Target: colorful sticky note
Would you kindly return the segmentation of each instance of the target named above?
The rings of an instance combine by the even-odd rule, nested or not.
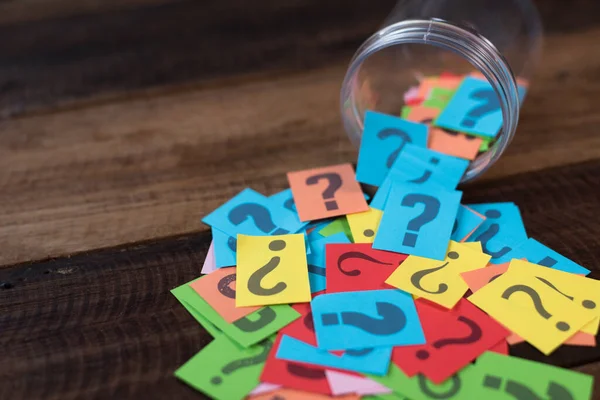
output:
[[[473,399],[500,400],[508,397],[516,399],[544,399],[587,400],[592,398],[593,377],[579,372],[532,361],[521,358],[508,356],[491,352],[487,352],[478,359],[473,372],[474,378],[479,384],[474,387]]]
[[[448,243],[463,192],[446,190],[438,186],[409,183],[393,183],[373,246],[377,249],[421,256],[440,260],[444,259]]]
[[[358,158],[356,179],[360,182],[376,186],[381,184],[390,168],[407,143],[413,144],[425,148],[427,144],[427,133],[428,129],[426,125],[415,123],[396,117],[371,111],[367,111],[365,115],[363,134]]]
[[[336,396],[347,394],[355,393],[361,396],[375,394],[384,394],[391,393],[391,390],[383,385],[368,378],[331,370],[327,370],[326,373],[333,395]]]
[[[227,268],[222,268],[217,270],[213,273],[195,281],[188,285],[211,306],[226,322],[231,323],[258,310],[261,307],[235,307],[235,301],[236,293],[235,289],[236,279],[236,268],[231,267]]]
[[[550,268],[575,274],[582,274],[586,275],[590,273],[590,270],[576,263],[532,238],[529,238],[514,249],[509,254],[510,257],[515,258],[525,258],[532,263],[544,266]]]
[[[510,263],[504,263],[502,264],[488,265],[487,267],[473,270],[461,273],[461,277],[467,284],[470,290],[474,293],[507,271]]]
[[[462,131],[486,137],[494,138],[498,133],[502,125],[503,118],[500,101],[492,86],[486,80],[482,80],[471,77],[466,77],[454,95],[437,119],[434,121],[434,125],[440,127],[458,131]],[[519,85],[518,90],[521,100],[524,98],[526,91],[525,87]]]
[[[291,189],[286,189],[270,196],[269,198],[274,206],[270,209],[272,215],[275,219],[280,220],[284,226],[289,226],[298,228],[293,232],[297,232],[306,226],[309,222],[302,222],[299,218]]]
[[[467,240],[485,220],[487,218],[470,208],[461,204],[458,211],[452,231],[451,239],[458,242],[463,242]]]
[[[350,164],[337,165],[294,172],[289,172],[287,176],[301,221],[308,221],[359,212],[368,210],[368,206],[365,200],[359,184],[356,180],[354,172]]]
[[[513,260],[507,272],[483,287],[467,299],[473,303],[506,327],[523,338],[546,355],[551,353],[592,319],[591,315],[576,304],[541,281],[530,275],[521,269],[512,267],[513,263],[523,262],[520,260]]]
[[[247,348],[240,348],[225,337],[219,337],[212,341],[193,357],[175,371],[175,376],[196,389],[217,400],[231,400],[242,399],[259,383],[258,379],[266,359],[272,346],[272,342],[268,340]],[[240,364],[242,359],[244,364]]]
[[[317,346],[312,313],[310,303],[300,303],[292,306],[292,308],[300,314],[300,317],[280,330],[280,334],[286,335],[311,345]]]
[[[290,226],[289,224],[292,219],[282,216],[286,214],[293,214],[293,211],[285,210],[282,206],[277,215],[272,214],[273,203],[269,198],[251,189],[247,188],[222,205],[211,213],[202,219],[203,222],[227,234],[232,237],[236,237],[237,234],[260,235],[283,234],[299,230],[301,226]]]
[[[211,230],[213,238],[215,261],[215,267],[218,268],[235,266],[236,262],[237,240],[225,233],[217,229],[213,228]]]
[[[428,342],[424,345],[414,346],[394,347],[392,361],[406,372],[421,373],[435,383],[440,384],[466,366],[480,355],[497,344],[500,340],[504,340],[509,335],[509,331],[465,299],[461,299],[451,311],[444,310],[419,298],[416,304]]]
[[[209,274],[217,269],[216,264],[214,250],[214,239],[212,239],[209,248],[207,252],[205,260],[202,267],[201,272],[203,274]]]
[[[351,231],[352,236],[354,243],[371,243],[373,242],[378,229],[379,223],[383,214],[382,211],[371,207],[369,210],[361,213],[348,214],[346,218]]]
[[[278,385],[266,383],[261,383],[253,389],[248,395],[249,396],[257,396],[265,393],[272,392],[281,388],[281,385]]]
[[[352,240],[352,235],[351,230],[348,224],[346,217],[340,217],[328,223],[318,231],[320,235],[324,237],[328,237],[338,233],[344,233],[348,239]]]
[[[490,256],[473,250],[461,243],[451,241],[444,262],[416,256],[409,256],[394,272],[386,281],[386,283],[410,293],[429,300],[446,308],[453,308],[467,290],[467,286],[460,276],[460,273],[484,267],[488,263]]]
[[[457,90],[454,88],[450,89],[437,87],[431,88],[431,90],[429,95],[422,104],[423,106],[428,107],[437,108],[441,110],[445,108]]]
[[[268,356],[263,370],[260,376],[260,381],[279,384],[287,388],[307,391],[313,393],[318,393],[327,395],[331,395],[332,393],[325,371],[325,367],[297,363],[290,361],[276,358],[276,353],[283,335],[279,334]]]
[[[276,357],[281,359],[329,367],[344,370],[354,371],[376,375],[385,375],[388,370],[392,349],[391,347],[384,347],[370,348],[353,351],[347,351],[341,356],[335,355],[327,351],[308,344],[288,336],[284,335],[279,346]]]
[[[351,244],[327,244],[326,249],[326,279],[327,283],[326,287],[327,293],[348,292],[364,290],[372,290],[390,288],[384,283],[387,278],[400,264],[407,256],[402,254],[372,249],[370,244],[355,243]]]
[[[235,302],[237,307],[276,304],[307,302],[311,300],[304,235],[300,234],[292,234],[288,235],[268,236],[256,236],[238,235],[237,256],[237,280],[239,284],[236,289],[236,297]]]
[[[243,347],[248,347],[264,339],[301,316],[294,310],[288,305],[281,305],[265,307],[237,320],[231,324],[227,322],[201,297],[189,286],[188,283],[170,291],[183,303],[194,309],[232,340]],[[206,276],[197,279],[205,279]]]
[[[292,389],[278,389],[269,393],[258,396],[254,396],[247,398],[250,400],[329,400],[332,398],[331,396]],[[336,400],[361,400],[359,395],[353,394],[350,394],[342,396],[336,397]]]
[[[350,243],[347,237],[344,233],[338,233],[310,242],[312,250],[311,254],[307,256],[308,265],[309,279],[311,291],[313,293],[325,290],[326,286],[326,245],[332,243]]]
[[[194,307],[197,303],[198,296],[192,288],[187,283],[171,290],[171,292],[184,307],[209,334],[214,338],[223,335],[223,332],[205,317],[202,314],[199,310]]]
[[[316,297],[311,304],[316,335],[319,348],[329,350],[359,349],[369,347],[421,344],[425,342],[420,323],[412,297],[407,293],[394,289],[382,290],[361,291],[326,294]]]

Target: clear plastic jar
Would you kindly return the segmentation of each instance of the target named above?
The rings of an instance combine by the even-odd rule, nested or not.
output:
[[[467,181],[479,176],[497,160],[509,144],[516,131],[519,115],[520,101],[517,89],[517,81],[528,84],[531,74],[540,55],[543,35],[540,19],[536,9],[530,0],[400,0],[380,30],[365,41],[353,57],[344,80],[341,92],[341,109],[344,126],[352,142],[358,147],[362,135],[364,115],[367,109],[398,116],[404,104],[404,94],[411,88],[417,86],[424,77],[440,75],[446,73],[465,75],[478,71],[486,78],[495,91],[502,109],[502,128],[491,147],[472,161],[462,181]]]

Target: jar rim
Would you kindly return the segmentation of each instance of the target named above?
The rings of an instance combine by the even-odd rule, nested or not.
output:
[[[353,57],[343,82],[340,97],[340,106],[345,129],[353,142],[358,145],[363,127],[363,121],[354,99],[356,83],[361,65],[373,54],[388,47],[405,44],[422,44],[435,46],[453,52],[466,59],[486,77],[499,99],[503,118],[502,127],[495,142],[490,149],[471,162],[461,181],[465,182],[479,176],[491,166],[502,154],[514,136],[519,118],[520,100],[516,80],[507,61],[490,41],[475,31],[444,20],[434,18],[421,20],[409,19],[392,24],[381,29],[370,37],[361,45]]]

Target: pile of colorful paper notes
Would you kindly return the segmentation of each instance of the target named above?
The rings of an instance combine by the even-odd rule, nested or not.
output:
[[[214,399],[231,400],[243,398],[281,400],[304,399],[455,399],[582,400],[592,398],[592,376],[508,355],[510,345],[526,341],[547,356],[562,345],[595,346],[600,319],[600,282],[586,277],[590,271],[527,235],[518,206],[513,203],[461,204],[462,192],[455,190],[471,160],[499,131],[497,102],[486,114],[470,115],[464,99],[485,99],[489,85],[475,77],[459,78],[450,76],[425,79],[402,114],[408,119],[368,112],[356,172],[350,163],[288,173],[290,188],[268,197],[247,188],[202,219],[212,228],[213,240],[202,270],[204,275],[171,291],[186,309],[215,338],[174,373],[178,378]],[[465,125],[475,144],[467,155],[441,136],[466,137]],[[372,200],[361,190],[360,182],[378,187]],[[433,126],[409,121],[438,118]]]

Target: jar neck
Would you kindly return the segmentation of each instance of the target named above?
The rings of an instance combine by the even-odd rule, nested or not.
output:
[[[519,118],[520,101],[516,81],[508,64],[493,44],[479,34],[442,20],[431,19],[429,20],[406,20],[385,27],[366,40],[353,57],[342,87],[341,104],[345,127],[354,142],[360,141],[363,125],[363,117],[355,106],[356,84],[359,70],[364,61],[374,53],[388,47],[405,44],[419,44],[430,45],[454,52],[467,60],[486,77],[498,96],[502,111],[503,123],[495,144],[486,152],[473,161],[463,178],[463,183],[480,175],[486,170],[499,158],[514,136]]]

